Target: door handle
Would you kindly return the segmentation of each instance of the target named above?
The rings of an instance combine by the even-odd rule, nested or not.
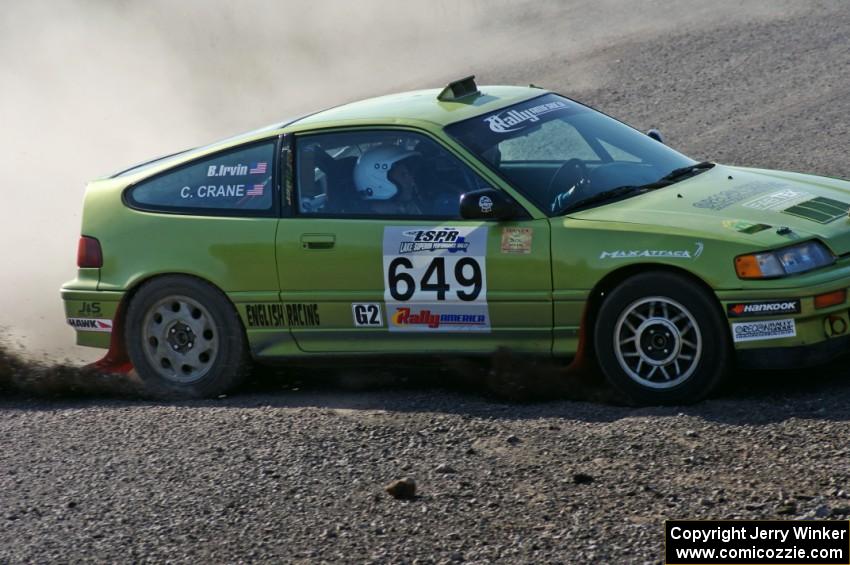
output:
[[[330,249],[334,247],[335,243],[335,234],[302,234],[300,239],[303,249]]]

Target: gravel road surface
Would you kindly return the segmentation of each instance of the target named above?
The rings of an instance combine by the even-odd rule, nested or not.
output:
[[[32,376],[52,385],[0,392],[0,562],[365,562],[396,563],[485,562],[652,563],[660,561],[664,518],[850,518],[850,370],[837,363],[822,369],[788,373],[734,374],[731,385],[714,399],[690,407],[633,409],[600,402],[604,389],[560,383],[543,391],[543,401],[510,403],[480,392],[486,379],[420,369],[360,369],[353,375],[303,369],[281,377],[262,371],[239,394],[212,401],[167,404],[126,398],[124,383],[68,386],[69,371]],[[750,21],[695,22],[680,32],[626,39],[582,54],[546,53],[520,67],[492,67],[479,73],[486,82],[534,82],[556,88],[643,129],[659,126],[672,145],[697,158],[850,177],[850,38],[850,8],[844,2],[806,3],[805,7]],[[394,500],[382,490],[388,482],[405,477],[414,478],[419,492],[413,500]],[[599,78],[591,89],[571,89],[570,65]]]

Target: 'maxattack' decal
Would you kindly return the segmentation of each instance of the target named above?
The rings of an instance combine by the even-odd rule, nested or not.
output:
[[[415,332],[471,331],[490,331],[490,322],[487,301],[486,274],[487,227],[416,226],[389,226],[384,229],[383,258],[385,298],[389,330]]]
[[[701,242],[695,242],[695,250],[681,249],[677,250],[667,249],[648,249],[620,250],[602,251],[599,257],[601,259],[624,259],[647,258],[682,259],[697,259],[702,253],[705,245]]]

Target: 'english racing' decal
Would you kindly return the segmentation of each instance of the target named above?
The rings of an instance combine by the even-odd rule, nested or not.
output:
[[[246,315],[248,328],[257,328],[306,327],[318,327],[320,323],[319,309],[318,304],[301,304],[260,303],[246,305]]]

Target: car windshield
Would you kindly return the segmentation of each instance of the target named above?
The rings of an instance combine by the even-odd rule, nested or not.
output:
[[[670,184],[706,169],[711,164],[699,164],[656,140],[618,121],[569,99],[553,94],[545,95],[487,114],[452,124],[446,128],[447,133],[479,157],[546,213],[553,216],[607,202]]]

